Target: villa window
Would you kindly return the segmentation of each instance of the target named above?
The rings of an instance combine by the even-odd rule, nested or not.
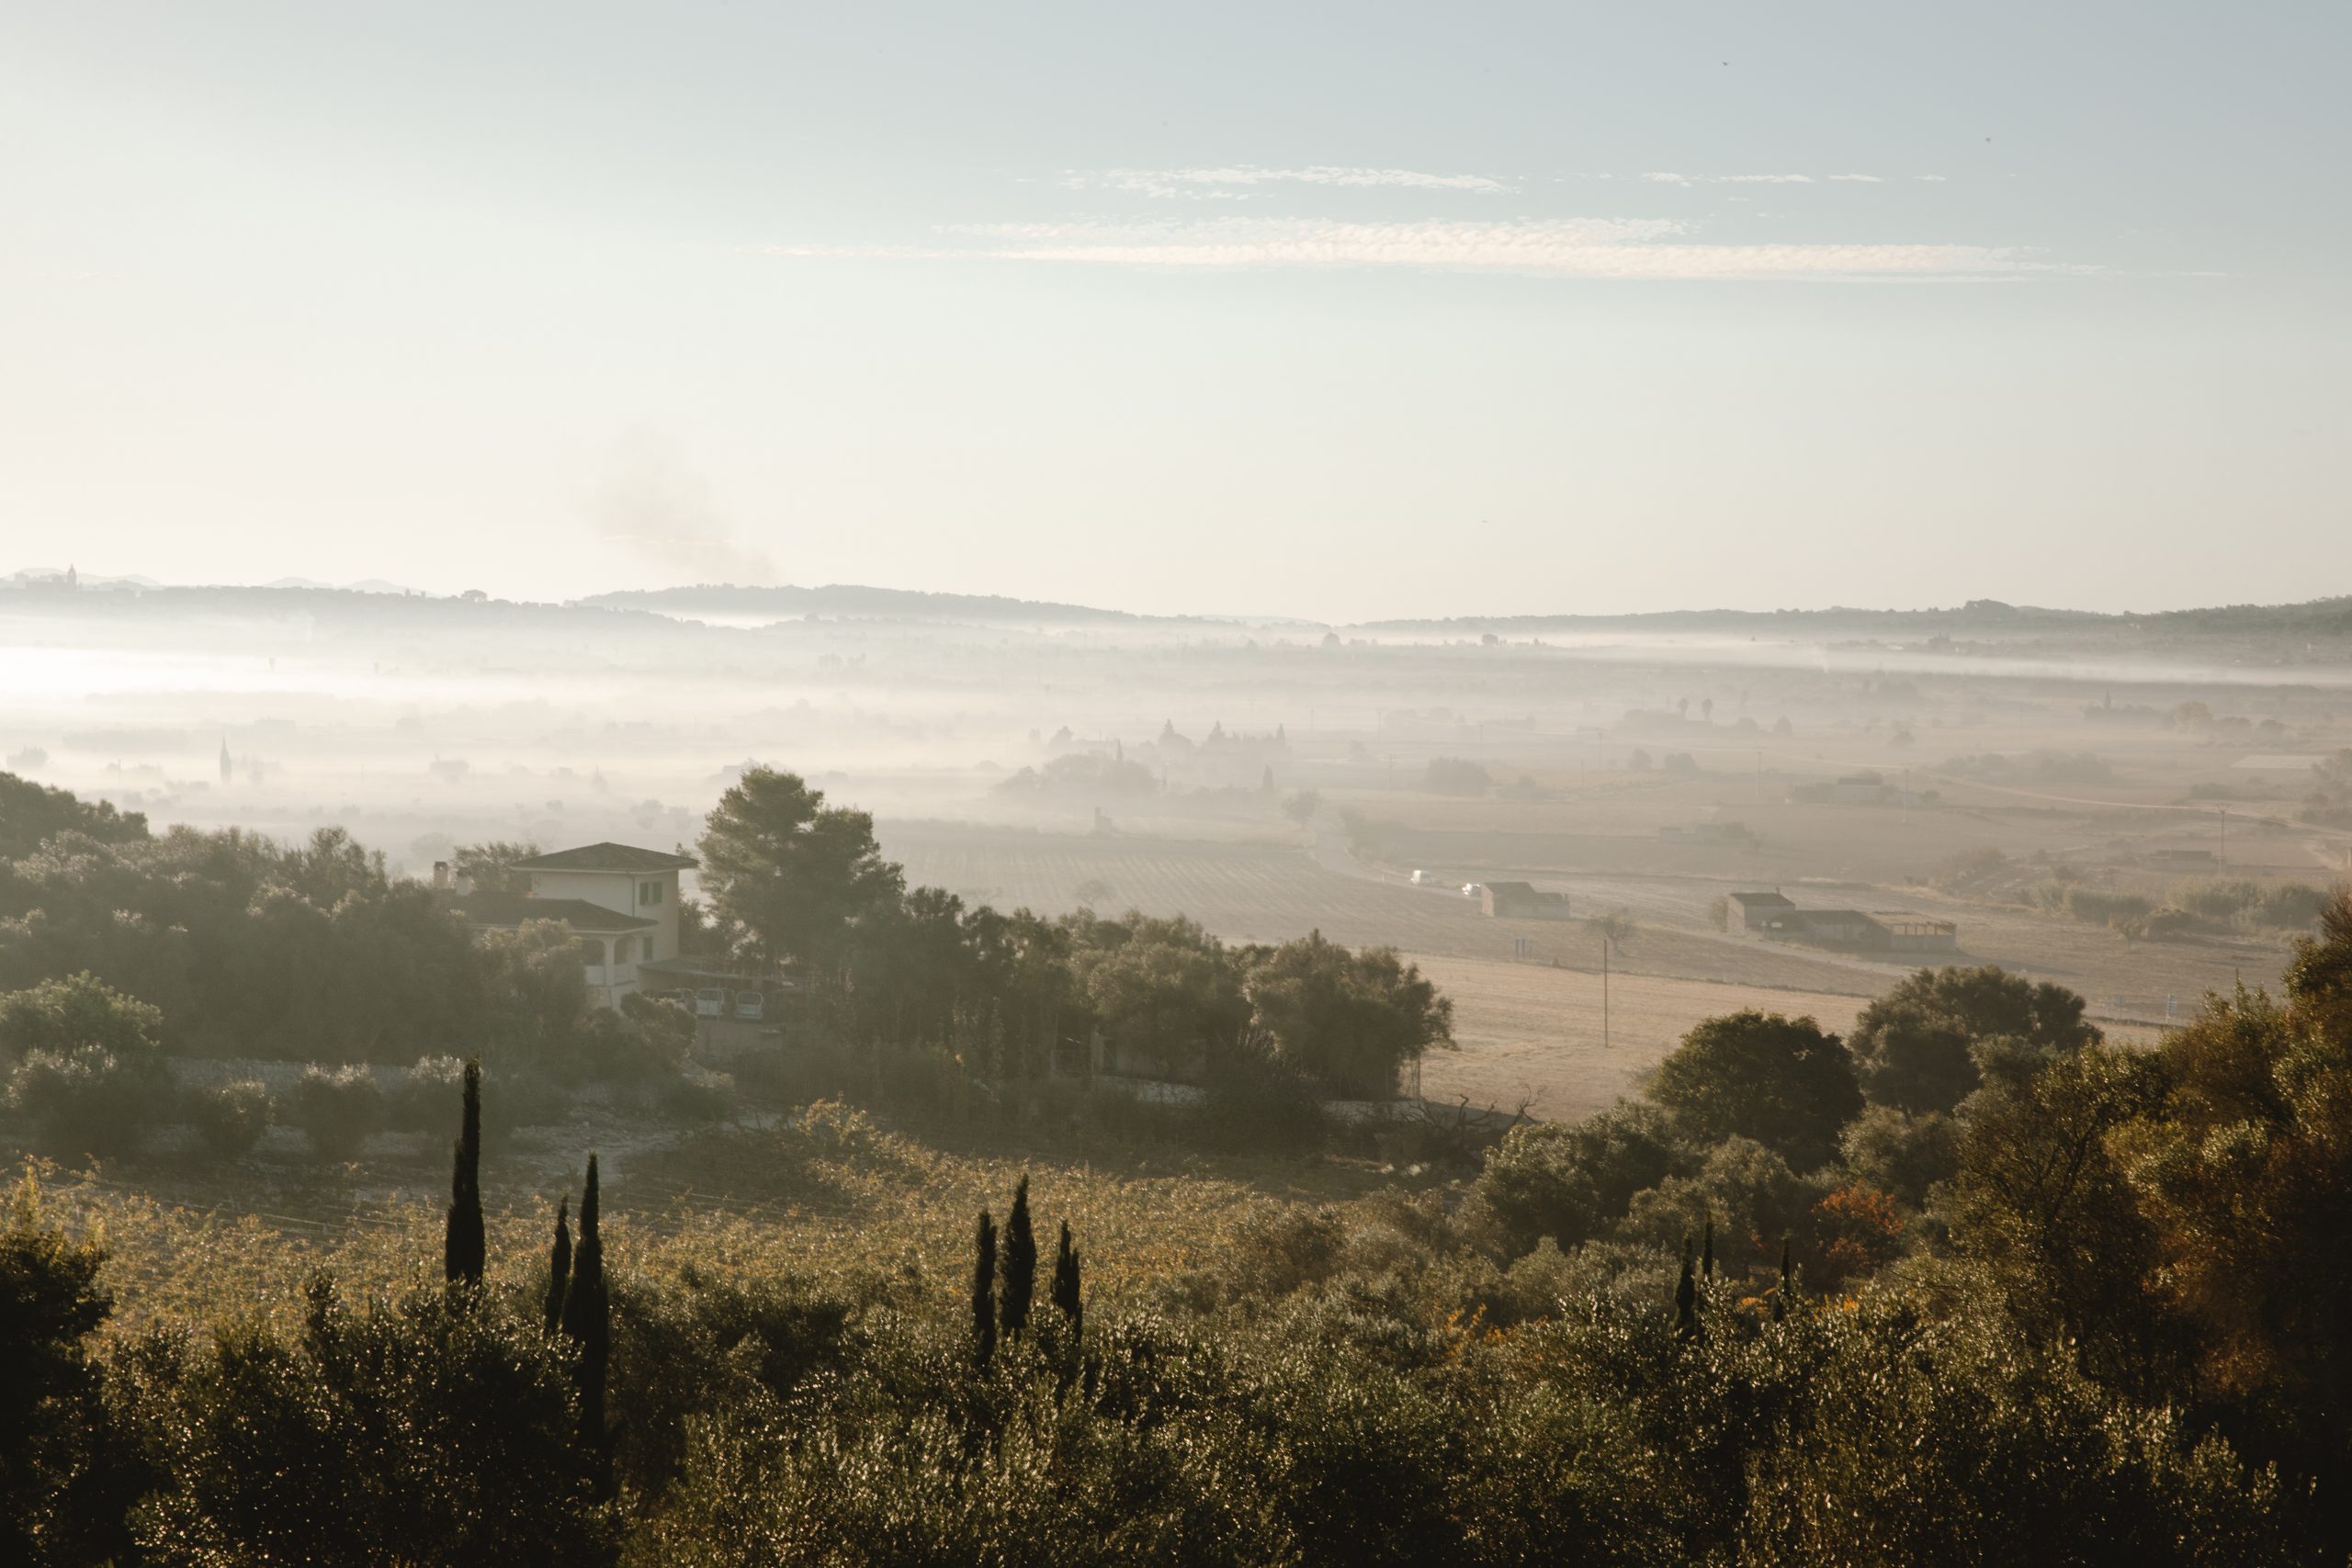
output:
[[[645,881],[639,884],[639,901],[641,906],[659,905],[662,901],[662,885],[658,881]]]

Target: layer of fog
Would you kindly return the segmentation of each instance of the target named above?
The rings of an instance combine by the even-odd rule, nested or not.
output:
[[[716,796],[752,761],[791,768],[885,818],[953,818],[1066,831],[1272,831],[1272,789],[1409,790],[1432,756],[1482,759],[1507,783],[1517,770],[1620,770],[1644,755],[1689,754],[1708,769],[1807,772],[1920,764],[1984,750],[1977,730],[2030,722],[2064,748],[2124,758],[2136,748],[2211,745],[2218,769],[2243,752],[2320,756],[2345,743],[2344,670],[2221,668],[2085,650],[1947,649],[1689,636],[1475,642],[1433,637],[1338,639],[1185,623],[1041,630],[951,622],[803,620],[745,630],[609,611],[295,595],[284,613],[20,601],[0,604],[0,766],[169,820],[296,835],[336,822],[417,874],[451,843],[482,838],[689,844]],[[1148,794],[1008,788],[1020,771],[1088,754],[1133,761],[1154,776]],[[2173,707],[2195,700],[2235,728],[2194,736],[2168,727]]]

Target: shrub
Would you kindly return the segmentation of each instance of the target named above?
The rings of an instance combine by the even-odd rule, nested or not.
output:
[[[1425,765],[1423,786],[1429,793],[1453,795],[1484,795],[1491,785],[1491,777],[1482,764],[1471,760],[1439,756]]]
[[[106,985],[91,973],[84,972],[0,997],[0,1048],[19,1058],[38,1050],[63,1054],[85,1045],[96,1046],[126,1063],[153,1057],[162,1020],[161,1010]]]
[[[735,1080],[727,1073],[698,1072],[680,1076],[665,1082],[660,1092],[660,1107],[666,1115],[681,1121],[702,1122],[717,1122],[732,1114],[737,1102]]]
[[[397,1077],[385,1097],[385,1125],[403,1131],[438,1132],[456,1125],[461,1109],[464,1063],[452,1055],[424,1056]]]
[[[2233,919],[2263,897],[2262,886],[2247,880],[2201,880],[2174,884],[2167,896],[2170,906],[2204,919],[2224,920]]]
[[[10,1077],[9,1098],[15,1108],[35,1122],[41,1142],[59,1155],[107,1156],[132,1152],[157,1118],[164,1096],[160,1071],[152,1062],[128,1061],[98,1044],[85,1044],[67,1050],[38,1049],[28,1054]]]
[[[1274,1153],[1310,1154],[1321,1149],[1329,1131],[1317,1086],[1303,1071],[1267,1052],[1243,1051],[1212,1055],[1206,1076],[1206,1100],[1192,1111],[1198,1137],[1212,1147]]]
[[[2183,909],[2166,908],[2153,910],[2145,916],[2118,922],[2116,929],[2129,938],[2136,940],[2170,940],[2190,934],[2198,925],[2197,918]]]
[[[1665,1117],[1650,1106],[1623,1102],[1576,1123],[1532,1122],[1514,1127],[1488,1155],[1475,1190],[1479,1204],[1507,1251],[1517,1256],[1545,1237],[1571,1248],[1604,1232],[1624,1214],[1634,1194],[1665,1179],[1672,1163],[1671,1135]]]
[[[643,1055],[650,1066],[664,1071],[675,1071],[685,1066],[695,1042],[697,1030],[695,1016],[685,1005],[674,1000],[650,997],[631,991],[621,999],[621,1017],[635,1027]]]
[[[241,1080],[200,1089],[190,1095],[186,1111],[205,1149],[222,1160],[241,1158],[250,1152],[275,1119],[276,1105],[265,1085],[255,1080]]]
[[[2315,923],[2328,902],[2328,894],[2322,889],[2301,884],[2288,884],[2267,888],[2250,911],[2251,918],[2258,923],[2267,926],[2293,929],[2307,929]]]
[[[2139,895],[2097,890],[2075,881],[2055,878],[2035,886],[2030,900],[2046,910],[2092,924],[2120,924],[2146,917],[2155,908],[2151,900]]]
[[[529,1050],[526,1058],[536,1071],[557,1083],[574,1085],[594,1082],[645,1086],[657,1084],[683,1069],[695,1037],[694,1018],[675,1003],[632,996],[625,1000],[623,1011],[593,1008],[560,1035],[552,1035]]]
[[[323,1158],[340,1163],[356,1157],[368,1137],[384,1126],[384,1097],[366,1066],[347,1066],[332,1070],[314,1065],[305,1069],[293,1092],[287,1120],[303,1130],[315,1151]]]
[[[1928,876],[1930,886],[1945,893],[1960,893],[1977,889],[2002,874],[2009,865],[2008,857],[1996,847],[1981,846],[1956,854],[1939,864]]]

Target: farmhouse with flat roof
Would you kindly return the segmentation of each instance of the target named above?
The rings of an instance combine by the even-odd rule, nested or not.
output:
[[[1829,947],[1903,953],[1951,953],[1958,951],[1955,923],[1906,912],[1801,908],[1778,891],[1767,892],[1736,892],[1727,896],[1729,904],[1737,914],[1741,928],[1778,938]]]
[[[1540,891],[1522,880],[1485,883],[1479,896],[1482,911],[1489,917],[1511,919],[1566,919],[1570,918],[1568,896],[1563,893]]]
[[[1774,890],[1734,892],[1728,896],[1729,905],[1738,913],[1742,928],[1748,930],[1772,930],[1785,915],[1795,908],[1792,900]]]

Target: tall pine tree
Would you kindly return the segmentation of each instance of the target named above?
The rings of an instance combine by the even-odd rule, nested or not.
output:
[[[544,1303],[545,1330],[550,1336],[560,1328],[572,1258],[572,1245],[568,1224],[569,1197],[567,1193],[560,1201],[550,1258],[550,1279]]]
[[[995,1225],[989,1213],[984,1209],[979,1212],[977,1233],[975,1267],[971,1290],[971,1305],[976,1364],[985,1369],[992,1359],[996,1338],[996,1318],[993,1297],[997,1263],[997,1240]]]
[[[1050,1289],[1051,1300],[1066,1320],[1071,1343],[1076,1347],[1082,1335],[1082,1307],[1079,1255],[1074,1249],[1071,1231],[1067,1222],[1060,1224],[1057,1250]]]
[[[1023,1333],[1033,1302],[1037,1255],[1028,1202],[1028,1177],[1024,1174],[1020,1179],[1005,1228],[1001,1263],[1001,1325],[1007,1340],[1016,1339]]]
[[[453,1283],[461,1280],[479,1286],[485,1265],[485,1240],[479,1178],[481,1145],[481,1077],[479,1061],[468,1061],[464,1070],[461,1131],[454,1150],[451,1198],[445,1236],[445,1279]]]
[[[589,1159],[580,1214],[580,1235],[573,1255],[561,1320],[562,1332],[577,1345],[582,1445],[589,1459],[596,1495],[600,1500],[611,1495],[611,1468],[606,1428],[606,1391],[610,1349],[610,1314],[598,1222],[598,1163],[593,1153]]]
[[[1713,1280],[1714,1274],[1714,1252],[1712,1216],[1709,1213],[1704,1223],[1702,1273],[1704,1280]]]

